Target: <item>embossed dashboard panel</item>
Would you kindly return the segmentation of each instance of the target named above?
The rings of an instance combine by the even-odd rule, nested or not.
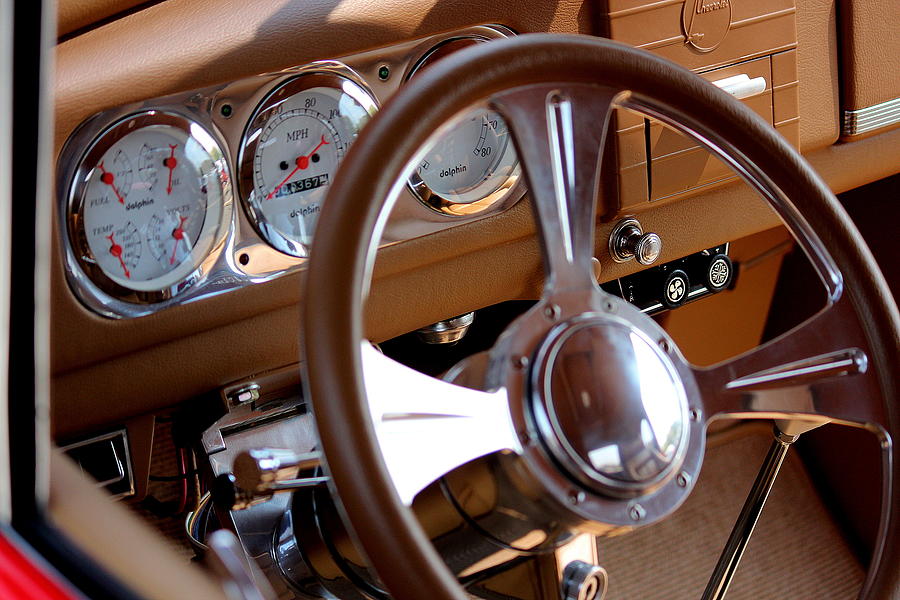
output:
[[[108,107],[276,70],[326,57],[337,57],[482,23],[503,23],[521,33],[542,31],[605,36],[600,4],[573,0],[534,3],[504,0],[460,6],[456,3],[401,0],[388,5],[365,0],[278,2],[267,0],[166,0],[68,39],[57,45],[54,156],[77,123]],[[84,434],[154,411],[166,409],[230,382],[297,361],[298,305],[305,299],[301,272],[138,319],[102,319],[75,299],[66,283],[56,234],[51,269],[51,405],[53,430],[65,435]],[[372,339],[386,339],[451,315],[512,298],[532,298],[539,293],[540,262],[529,205],[520,203],[500,215],[384,249],[379,259],[368,321]],[[834,0],[797,0],[803,144],[810,160],[837,192],[889,175],[900,167],[900,131],[888,132],[848,144],[831,145],[838,137],[838,68]],[[742,186],[708,187],[684,201],[649,203],[641,219],[670,239],[666,261],[722,240],[739,238],[779,224]],[[632,271],[607,259],[602,266],[607,277],[623,277]],[[602,224],[597,236],[608,236],[611,227]],[[676,10],[676,33],[681,15]],[[646,167],[640,174],[646,186]]]
[[[765,80],[765,87],[740,99],[771,124],[795,146],[800,144],[796,8],[794,0],[760,0],[751,2],[730,0],[607,0],[604,18],[609,37],[656,53],[691,69],[713,82],[740,75]],[[624,209],[638,210],[648,202],[674,199],[703,188],[736,180],[734,174],[704,150],[653,121],[619,111],[615,124],[618,166],[619,206]]]

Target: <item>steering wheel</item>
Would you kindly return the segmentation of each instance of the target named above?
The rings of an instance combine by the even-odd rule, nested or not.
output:
[[[514,457],[517,478],[572,522],[641,525],[674,512],[687,495],[702,463],[706,424],[718,417],[800,420],[811,425],[834,421],[868,428],[880,437],[883,458],[882,509],[878,541],[860,598],[884,598],[900,590],[898,525],[900,459],[893,441],[900,433],[900,316],[869,250],[829,189],[792,147],[744,105],[690,72],[656,56],[611,41],[589,37],[535,34],[471,47],[451,55],[419,76],[392,98],[362,132],[344,160],[321,215],[309,265],[303,326],[307,384],[333,495],[369,560],[394,598],[462,599],[466,596],[408,508],[415,493],[455,467],[497,450]],[[631,305],[600,290],[593,277],[595,213],[602,150],[612,107],[634,109],[690,136],[725,162],[764,197],[784,221],[824,284],[827,307],[786,334],[725,363],[705,368],[689,364],[663,329]],[[486,105],[506,119],[526,174],[544,260],[545,285],[540,302],[510,325],[490,352],[483,392],[423,376],[378,354],[363,339],[362,314],[381,230],[408,174],[446,124],[475,105]]]

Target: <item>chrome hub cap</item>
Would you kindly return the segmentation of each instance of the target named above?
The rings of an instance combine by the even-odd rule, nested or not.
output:
[[[670,479],[683,463],[689,436],[689,412],[687,394],[674,364],[664,351],[642,331],[627,321],[606,317],[578,317],[552,330],[539,349],[531,381],[532,399],[538,432],[553,458],[570,477],[597,493],[615,497],[634,497],[650,493]]]

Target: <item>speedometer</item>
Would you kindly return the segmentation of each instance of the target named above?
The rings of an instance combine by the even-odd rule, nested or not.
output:
[[[284,82],[265,98],[255,112],[248,127],[241,149],[240,187],[245,209],[258,232],[276,249],[294,256],[306,256],[324,200],[339,163],[361,128],[377,109],[373,97],[348,75],[323,70],[302,74]]]
[[[226,205],[230,207],[230,183],[222,151],[209,133],[196,123],[178,115],[154,111],[127,116],[100,134],[84,155],[71,186],[68,219],[69,238],[76,258],[93,283],[112,296],[131,302],[152,302],[167,299],[188,286],[226,229]]]

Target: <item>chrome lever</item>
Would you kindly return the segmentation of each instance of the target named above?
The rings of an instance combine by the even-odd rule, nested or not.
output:
[[[754,483],[702,596],[702,600],[722,600],[725,596],[777,477],[789,449],[799,436],[785,434],[776,427],[774,433],[774,438]]]
[[[299,473],[316,469],[322,463],[318,452],[298,453],[288,450],[264,448],[245,451],[238,455],[234,461],[233,472],[220,475],[215,479],[210,489],[215,506],[229,510],[241,510],[269,500],[274,494],[323,485],[329,480],[325,476],[298,477]]]

